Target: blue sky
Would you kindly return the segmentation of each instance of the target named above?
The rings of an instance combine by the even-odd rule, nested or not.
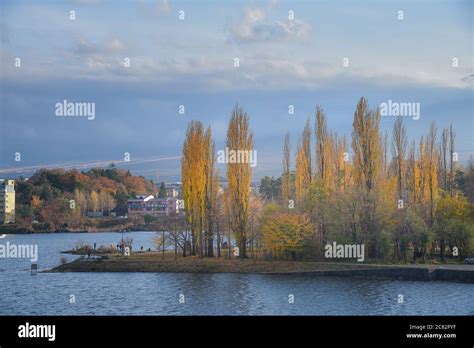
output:
[[[421,119],[416,121],[407,117],[405,122],[410,138],[426,133],[432,120],[441,128],[453,123],[457,133],[457,148],[461,161],[466,161],[473,153],[473,3],[468,1],[136,1],[77,0],[73,1],[2,1],[0,5],[1,35],[0,53],[1,63],[0,175],[16,175],[26,167],[49,166],[102,161],[122,161],[124,152],[130,152],[131,163],[118,163],[137,173],[153,177],[159,172],[162,179],[172,180],[179,176],[179,157],[188,120],[197,119],[212,126],[217,149],[224,147],[225,133],[231,109],[237,102],[249,113],[259,159],[254,178],[280,174],[283,135],[290,130],[294,150],[306,117],[313,119],[315,106],[320,103],[327,113],[329,128],[350,137],[354,109],[359,97],[365,96],[373,108],[388,100],[421,103]],[[65,99],[74,102],[95,102],[96,119],[55,117],[54,105]],[[393,118],[382,118],[382,130],[392,128]],[[14,162],[14,152],[21,152],[21,162]],[[295,105],[295,115],[288,115],[289,104]],[[178,113],[179,105],[185,105],[185,116]],[[232,65],[236,56],[241,65],[237,68]],[[344,57],[350,58],[348,67],[342,65]],[[21,58],[21,67],[15,67],[16,57]],[[130,58],[130,68],[123,65],[125,58]],[[70,20],[70,10],[75,11],[76,19]],[[457,58],[459,65],[453,68],[452,59]],[[180,11],[184,11],[184,21],[178,18]],[[295,19],[289,19],[289,11],[293,11]],[[403,20],[397,19],[402,10]]]

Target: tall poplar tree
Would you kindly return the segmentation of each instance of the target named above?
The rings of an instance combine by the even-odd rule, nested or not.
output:
[[[250,184],[251,183],[252,169],[249,163],[227,163],[227,173],[229,196],[229,208],[231,220],[231,224],[239,249],[239,258],[246,258],[248,212]],[[227,146],[230,151],[243,151],[248,154],[247,158],[251,157],[249,152],[253,151],[253,133],[249,128],[249,118],[246,112],[242,108],[237,105],[232,112],[227,133]]]
[[[281,185],[282,198],[285,205],[288,204],[288,199],[289,201],[290,196],[291,168],[290,170],[291,164],[290,154],[291,148],[289,131],[285,136],[283,150],[283,172],[282,176]]]
[[[204,133],[202,122],[191,121],[188,126],[186,137],[183,147],[183,154],[181,163],[182,167],[183,196],[188,217],[191,228],[192,242],[192,254],[195,255],[197,250],[201,258],[204,254],[203,246],[203,229],[206,216],[206,195],[207,171],[208,159],[210,155],[210,128]]]
[[[366,98],[361,98],[357,105],[354,117],[352,135],[352,147],[354,160],[353,167],[354,179],[355,183],[363,192],[362,202],[363,206],[363,214],[361,218],[361,226],[362,242],[369,242],[369,257],[376,257],[377,253],[376,244],[380,231],[377,225],[376,214],[377,187],[380,180],[382,161],[381,139],[379,131],[380,115],[379,110],[369,110]]]

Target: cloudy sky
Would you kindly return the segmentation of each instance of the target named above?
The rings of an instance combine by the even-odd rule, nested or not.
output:
[[[313,120],[315,105],[320,104],[326,111],[329,128],[350,137],[354,109],[359,97],[365,96],[373,108],[386,101],[421,103],[421,116],[418,121],[407,117],[405,123],[410,137],[417,137],[427,132],[430,122],[435,120],[439,128],[454,124],[457,134],[457,148],[461,161],[466,161],[473,153],[473,3],[469,1],[278,1],[131,1],[119,0],[35,1],[7,1],[0,2],[0,73],[1,81],[0,112],[0,176],[14,176],[42,166],[79,166],[98,165],[114,161],[138,174],[169,180],[178,179],[180,166],[179,157],[187,123],[193,119],[212,126],[217,149],[224,148],[225,134],[231,110],[237,102],[248,112],[258,154],[257,179],[264,175],[280,175],[283,135],[290,130],[294,150],[307,117]],[[81,117],[56,117],[55,104],[63,101],[95,103],[96,115],[94,121]],[[392,127],[394,118],[388,117],[381,120],[382,131]],[[131,163],[121,163],[125,152],[130,153]],[[295,115],[288,115],[288,105],[294,105]],[[180,104],[185,106],[185,115],[179,113]],[[21,161],[15,161],[15,153],[21,153]]]

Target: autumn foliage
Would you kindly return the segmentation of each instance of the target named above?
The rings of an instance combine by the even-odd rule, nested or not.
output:
[[[311,152],[311,124],[306,122],[296,150],[294,173],[289,168],[289,135],[284,137],[282,178],[265,177],[260,185],[262,197],[282,197],[281,206],[286,212],[276,211],[262,219],[262,231],[268,250],[275,251],[274,247],[291,236],[295,236],[295,225],[290,224],[292,214],[303,221],[308,217],[312,227],[312,237],[298,242],[307,245],[318,241],[309,248],[317,253],[305,251],[306,255],[321,255],[320,250],[327,243],[334,241],[341,243],[365,244],[368,258],[378,259],[389,258],[407,261],[409,255],[413,260],[439,257],[442,261],[446,255],[464,257],[473,252],[474,224],[472,185],[473,168],[471,163],[468,168],[458,167],[453,125],[442,130],[440,139],[436,125],[432,123],[426,135],[410,141],[402,118],[395,119],[391,139],[388,133],[382,134],[380,130],[380,114],[377,108],[370,109],[367,99],[361,98],[355,108],[350,142],[328,129],[325,113],[321,106],[317,106],[315,114],[315,134],[314,161]],[[281,181],[281,192],[269,191],[273,187],[272,180]],[[294,174],[295,181],[286,180]]]
[[[138,194],[155,194],[156,189],[152,182],[142,177],[134,176],[128,171],[117,169],[113,164],[106,168],[97,168],[84,172],[80,172],[74,169],[66,171],[61,169],[47,170],[39,170],[27,180],[21,178],[16,181],[17,221],[22,228],[33,231],[37,228],[41,231],[76,230],[88,229],[86,216],[88,212],[100,212],[104,215],[108,215],[113,210],[119,215],[127,215],[126,200]]]

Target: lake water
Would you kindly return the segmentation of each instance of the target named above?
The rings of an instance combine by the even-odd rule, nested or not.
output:
[[[474,315],[474,284],[353,279],[333,277],[318,277],[294,275],[210,274],[138,273],[41,273],[30,275],[30,259],[0,259],[0,315]],[[39,271],[59,265],[62,256],[59,252],[73,248],[79,240],[92,245],[95,241],[97,246],[115,244],[121,239],[121,233],[98,233],[84,234],[58,233],[57,234],[9,235],[0,240],[0,244],[37,244]],[[124,233],[133,240],[134,249],[154,247],[152,239],[155,233],[145,232]],[[294,303],[289,303],[289,294],[294,295]],[[179,303],[180,295],[184,295],[184,303]],[[403,303],[398,303],[399,295],[403,295]],[[75,256],[65,255],[71,261]],[[74,295],[75,303],[70,302]]]

